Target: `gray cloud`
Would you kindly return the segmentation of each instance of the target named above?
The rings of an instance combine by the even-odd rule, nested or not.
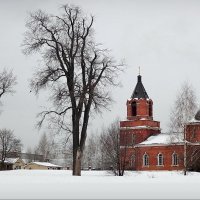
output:
[[[0,127],[12,128],[18,136],[22,138],[25,147],[34,145],[38,142],[39,134],[34,125],[36,121],[35,115],[41,110],[41,106],[45,106],[48,104],[45,99],[46,93],[38,98],[29,92],[28,80],[33,74],[34,68],[38,66],[38,56],[27,57],[23,55],[21,45],[25,28],[25,22],[30,11],[41,9],[51,13],[59,13],[58,7],[65,3],[70,3],[80,5],[87,13],[91,13],[95,15],[95,36],[97,41],[103,43],[104,47],[111,49],[114,57],[119,60],[125,58],[127,65],[127,70],[119,77],[124,87],[114,89],[112,95],[115,101],[111,108],[111,112],[103,112],[102,116],[98,116],[90,122],[90,131],[95,131],[100,128],[103,124],[106,125],[110,122],[117,116],[124,120],[126,116],[126,101],[130,96],[135,86],[138,72],[138,66],[141,66],[141,73],[143,77],[143,82],[147,92],[154,102],[154,116],[155,120],[160,120],[163,131],[167,130],[167,125],[170,108],[175,98],[176,93],[181,84],[185,80],[189,80],[195,87],[199,98],[199,89],[200,81],[199,77],[200,49],[200,41],[199,37],[200,33],[200,1],[145,1],[141,0],[135,1],[126,0],[122,1],[110,0],[111,1],[77,0],[45,0],[41,1],[37,0],[21,0],[17,1],[11,0],[4,1],[0,0],[0,68],[4,67],[13,68],[14,72],[18,78],[18,84],[16,88],[16,93],[12,96],[7,96],[3,101],[3,112],[0,116]]]

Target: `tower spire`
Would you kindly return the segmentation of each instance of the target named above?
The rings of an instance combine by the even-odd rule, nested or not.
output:
[[[146,99],[149,98],[147,93],[142,83],[142,76],[140,74],[140,66],[139,68],[139,75],[137,76],[138,80],[134,90],[131,97],[132,99],[137,98],[141,99],[140,98]]]

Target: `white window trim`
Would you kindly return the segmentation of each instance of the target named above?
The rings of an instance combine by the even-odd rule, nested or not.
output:
[[[175,152],[173,152],[172,157],[172,165],[170,166],[179,166],[179,161],[178,154]],[[175,153],[177,157],[177,164],[173,164],[175,163],[174,160],[175,162],[174,157]]]
[[[164,157],[162,153],[158,153],[157,158],[157,166],[162,167],[164,166]],[[161,165],[159,161],[161,161],[159,159],[159,155],[162,155],[162,163]]]
[[[145,152],[143,155],[143,167],[149,167],[149,155]],[[145,165],[145,156],[147,156],[148,161],[148,165]]]

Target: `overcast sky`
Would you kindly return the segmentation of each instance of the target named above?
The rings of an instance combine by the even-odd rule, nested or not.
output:
[[[25,149],[29,146],[34,147],[43,131],[49,132],[44,129],[38,132],[35,128],[36,120],[36,115],[47,103],[43,94],[37,98],[30,92],[29,81],[33,73],[39,62],[36,56],[28,56],[23,55],[21,46],[26,28],[25,24],[28,12],[40,9],[53,14],[60,12],[59,7],[63,4],[69,3],[81,6],[86,13],[92,13],[95,17],[95,22],[94,24],[96,41],[103,44],[104,47],[112,50],[112,55],[118,60],[125,59],[127,65],[127,69],[119,78],[123,86],[113,90],[112,95],[115,102],[110,108],[111,112],[107,111],[103,112],[101,116],[97,116],[89,125],[89,130],[95,132],[103,125],[108,125],[114,118],[119,117],[124,120],[126,116],[126,101],[131,95],[137,80],[138,70],[138,66],[141,66],[141,72],[143,83],[149,96],[154,102],[154,119],[161,122],[161,127],[164,132],[167,130],[170,108],[173,104],[177,92],[183,82],[188,80],[194,87],[199,99],[200,81],[199,75],[200,67],[200,1],[177,1],[129,0],[102,0],[100,1],[94,0],[9,0],[0,0],[0,69],[7,68],[11,68],[17,77],[18,84],[16,87],[16,93],[12,96],[7,96],[1,99],[3,104],[0,108],[2,112],[0,116],[0,128],[8,128],[14,130],[15,134],[22,139]]]

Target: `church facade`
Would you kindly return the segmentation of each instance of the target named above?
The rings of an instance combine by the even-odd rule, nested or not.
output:
[[[184,134],[181,135],[161,133],[160,122],[153,119],[153,100],[149,98],[149,97],[143,85],[141,75],[138,75],[137,83],[133,92],[130,99],[128,99],[126,104],[127,108],[127,116],[126,120],[120,122],[120,142],[121,160],[124,161],[125,169],[130,170],[182,170],[186,168],[184,167],[190,168],[194,166],[200,156],[200,111],[196,114],[195,118],[185,125]]]

